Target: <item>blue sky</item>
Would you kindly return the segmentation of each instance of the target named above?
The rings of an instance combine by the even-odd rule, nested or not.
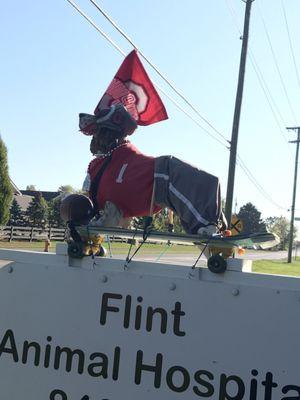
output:
[[[89,139],[78,132],[78,112],[93,112],[95,106],[110,82],[122,61],[122,56],[64,0],[3,2],[1,10],[0,49],[2,55],[0,81],[1,134],[8,148],[10,175],[21,190],[31,183],[41,190],[56,190],[60,185],[69,184],[80,189],[91,156],[89,152]],[[194,105],[205,118],[229,140],[231,135],[241,44],[238,28],[242,29],[245,5],[241,0],[189,0],[183,3],[172,0],[133,1],[99,1],[100,4],[147,56]],[[241,168],[237,165],[234,197],[237,201],[237,208],[249,201],[253,202],[265,217],[273,215],[289,215],[285,210],[291,206],[295,146],[286,142],[296,138],[296,134],[285,130],[286,126],[300,125],[300,88],[291,54],[282,5],[284,5],[297,66],[300,74],[299,24],[300,0],[254,0],[252,7],[249,48],[275,103],[272,111],[253,67],[253,58],[248,58],[238,146],[239,155],[257,181],[282,209],[265,198],[250,181]],[[226,193],[229,152],[174,106],[165,96],[161,95],[169,114],[169,120],[147,127],[140,127],[131,140],[145,153],[153,155],[172,154],[220,177],[224,198]],[[133,48],[121,37],[88,0],[78,0],[77,4],[128,54]],[[167,86],[144,61],[145,67],[153,81],[162,87],[215,136],[217,134],[208,127]],[[275,65],[264,22],[277,60]],[[278,67],[295,117],[289,104],[278,71]],[[296,206],[300,215],[300,192]]]

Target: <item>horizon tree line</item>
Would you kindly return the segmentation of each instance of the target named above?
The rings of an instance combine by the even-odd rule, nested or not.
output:
[[[37,191],[30,203],[26,211],[23,212],[16,199],[13,199],[13,188],[9,176],[7,154],[7,149],[0,135],[0,226],[8,225],[19,226],[29,225],[36,227],[65,227],[65,224],[60,217],[60,206],[62,195],[48,202],[43,197],[41,193]],[[259,211],[250,201],[241,207],[237,215],[243,222],[243,232],[246,233],[266,231],[266,229],[270,230],[278,235],[281,241],[279,247],[285,249],[289,241],[289,222],[287,218],[283,216],[277,217],[278,216],[269,217],[263,220]],[[168,224],[166,216],[166,211],[164,210],[153,217],[153,227],[157,230],[168,230]],[[68,185],[63,185],[58,188],[58,192],[65,193],[80,192]],[[144,228],[145,217],[134,218],[133,225],[134,228]],[[184,232],[179,219],[176,215],[174,221],[174,231],[178,233]],[[36,190],[35,185],[28,185],[26,190]],[[294,232],[294,237],[296,236],[296,232]]]

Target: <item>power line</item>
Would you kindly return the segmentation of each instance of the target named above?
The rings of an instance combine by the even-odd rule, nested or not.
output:
[[[279,121],[277,117],[276,113],[279,115],[282,124],[286,124],[285,123],[281,114],[268,87],[260,69],[250,48],[250,57],[254,71],[255,71],[258,79],[260,83],[262,89],[265,95],[276,123],[279,129],[280,134],[287,146],[288,152],[289,150],[291,157],[292,155],[291,151],[288,145],[288,141],[283,131]],[[276,111],[275,113],[274,107]]]
[[[258,81],[265,96],[275,121],[279,129],[280,134],[287,146],[289,153],[292,158],[292,153],[290,148],[288,144],[288,141],[281,125],[277,117],[276,112],[281,120],[282,124],[285,128],[286,124],[276,103],[267,84],[262,72],[258,65],[253,52],[249,44],[249,54],[251,63],[258,80]],[[239,27],[236,14],[228,0],[225,0],[230,13],[239,34],[241,35],[242,33]],[[291,157],[289,161],[292,161]]]
[[[213,135],[205,128],[189,113],[185,110],[171,97],[156,84],[155,83],[156,88],[162,92],[173,104],[189,118],[199,127],[203,130],[215,140],[229,151],[229,148],[215,136]],[[267,200],[274,204],[278,208],[285,209],[276,203],[275,203],[271,197],[266,193],[253,175],[242,160],[240,156],[238,156],[238,161],[239,165],[244,172],[248,178],[256,187]],[[127,54],[121,50],[120,47],[115,44],[110,37],[101,30],[92,20],[92,19],[87,16],[72,0],[67,0],[95,29],[107,40],[108,40],[111,45],[124,56]],[[221,135],[223,139],[227,141],[223,135]]]
[[[270,106],[271,110],[278,125],[281,132],[281,126],[275,113],[276,110],[276,114],[277,113],[282,124],[285,125],[285,122],[280,110],[275,101],[268,86],[261,70],[257,62],[252,50],[250,48],[250,57],[252,64],[254,70],[256,74],[262,89]]]
[[[154,86],[162,93],[181,111],[189,118],[199,127],[204,131],[212,138],[220,144],[227,149],[228,149],[227,145],[222,142],[219,138],[214,135],[205,128],[189,113],[180,106],[176,100],[175,100],[169,95],[160,87],[155,83]],[[102,30],[95,23],[89,16],[80,9],[76,3],[71,0],[67,0],[73,7],[78,12],[105,38],[115,49],[125,57],[126,53]],[[222,136],[222,138],[227,142],[226,138]]]
[[[228,150],[229,150],[229,147],[222,142],[219,138],[215,136],[205,128],[189,113],[185,110],[171,97],[156,84],[155,83],[155,87],[163,93],[173,104],[189,118],[199,127],[209,135],[209,136],[220,144]]]
[[[295,113],[291,104],[291,102],[285,85],[279,66],[271,40],[263,14],[261,9],[259,5],[258,6],[258,7],[263,24],[264,28],[267,38],[271,51],[276,68],[280,79],[281,84],[285,94],[291,112],[296,123],[297,119]]]
[[[71,0],[67,0],[72,6],[73,7],[98,31],[106,40],[108,40],[111,45],[124,56],[126,55],[126,53],[122,51],[120,47],[115,44],[109,37],[109,36],[102,31],[93,21],[90,17],[89,17],[78,7],[76,3],[75,3]]]
[[[297,65],[295,55],[293,48],[288,22],[286,12],[283,1],[281,1],[283,13],[284,15],[285,23],[287,31],[287,33],[289,41],[290,48],[292,56],[293,62],[295,69],[297,80],[299,88],[300,88],[300,79]]]
[[[170,82],[147,57],[146,57],[132,40],[112,19],[94,0],[89,0],[98,10],[117,30],[121,34],[139,53],[143,58],[159,75],[186,103],[193,109],[196,113],[202,119],[217,133],[224,139],[227,140],[224,135],[223,135],[218,131],[204,118],[202,116],[198,111]],[[241,167],[245,173],[252,182],[264,196],[266,198],[279,208],[284,209],[284,208],[275,203],[271,197],[264,191],[262,187],[257,181],[246,166],[239,156],[239,162],[244,164]],[[274,112],[272,108],[270,103],[271,110]],[[274,117],[276,118],[275,113],[274,113]],[[264,90],[263,85],[262,86],[263,90]],[[265,93],[268,100],[266,92]],[[280,123],[278,127],[280,128]],[[197,122],[193,119],[197,124]]]
[[[238,158],[238,164],[243,171],[249,179],[261,194],[267,200],[271,203],[276,206],[276,208],[287,211],[287,207],[283,207],[274,201],[272,197],[269,194],[258,182],[251,172],[247,167],[240,157],[239,155]]]
[[[141,56],[156,72],[172,89],[185,103],[189,105],[196,114],[216,133],[226,141],[229,142],[225,136],[219,131],[203,116],[201,114],[197,109],[164,75],[159,70],[145,55],[129,37],[112,19],[94,0],[89,0],[98,10],[118,31],[134,48],[138,51]]]
[[[250,17],[251,6],[253,0],[247,0],[246,5],[244,24],[243,32],[241,37],[243,38],[243,43],[241,55],[241,60],[239,76],[238,88],[234,118],[233,130],[232,137],[232,144],[235,144],[234,152],[230,154],[230,162],[228,178],[228,182],[225,213],[227,220],[231,220],[231,210],[232,206],[234,177],[235,165],[237,162],[236,146],[238,133],[238,127],[239,121],[243,87],[244,79],[244,74],[246,61],[247,51],[248,37]],[[239,156],[238,160],[241,167],[246,174],[249,179],[254,183],[258,190],[263,194],[265,198],[274,203],[272,197],[259,185],[257,181],[243,162]],[[241,85],[241,91],[238,90]]]

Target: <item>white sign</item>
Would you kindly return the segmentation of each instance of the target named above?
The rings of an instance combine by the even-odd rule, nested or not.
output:
[[[228,271],[222,276],[212,274],[209,270],[158,264],[132,262],[126,271],[121,260],[98,259],[95,266],[89,257],[79,266],[69,266],[67,256],[1,251],[0,258],[14,258],[16,262],[0,269],[0,398],[6,400],[177,400],[211,399],[216,400],[277,400],[300,399],[299,359],[300,314],[300,288],[298,279],[267,276]]]

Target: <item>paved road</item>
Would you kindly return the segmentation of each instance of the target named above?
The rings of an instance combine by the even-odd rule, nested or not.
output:
[[[193,265],[199,255],[195,252],[194,254],[189,253],[185,254],[173,254],[166,252],[159,260],[159,262],[166,263],[172,263],[181,265],[182,264],[189,265]],[[276,252],[268,251],[261,251],[247,250],[244,256],[239,258],[243,258],[251,260],[258,260],[262,259],[271,260],[278,260],[282,259],[287,258],[287,251],[280,251]],[[158,255],[148,255],[146,256],[145,255],[138,257],[137,255],[134,259],[157,262]],[[203,255],[199,261],[199,264],[206,264],[206,259]],[[114,254],[114,257],[119,258],[124,258],[124,255],[120,255]]]
[[[198,253],[192,254],[191,253],[185,254],[172,254],[167,252],[162,256],[158,259],[159,255],[147,255],[137,256],[133,259],[138,260],[142,260],[150,262],[156,262],[158,261],[163,263],[183,265],[193,265],[198,257]],[[243,258],[252,260],[267,259],[271,260],[287,258],[287,251],[272,252],[264,251],[250,251],[248,250]],[[206,259],[203,255],[197,264],[199,265],[206,264]],[[119,258],[124,259],[124,255],[114,254],[114,258]]]
[[[147,255],[137,256],[133,259],[138,260],[142,260],[150,262],[157,262],[157,261],[164,263],[171,264],[184,265],[188,265],[192,266],[195,262],[197,258],[197,253],[193,254],[172,254],[167,252],[158,260],[159,254],[153,255]],[[243,258],[252,260],[267,259],[282,259],[287,257],[287,251],[272,252],[266,251],[247,251]],[[206,260],[204,256],[199,261],[198,265],[206,264]],[[125,259],[125,255],[114,254],[114,258],[118,258]],[[6,265],[9,261],[0,261],[0,268]]]
[[[245,258],[253,260],[265,259],[269,260],[282,259],[287,258],[287,251],[280,251],[276,252],[270,251],[260,251],[246,250],[246,253],[244,257]]]

